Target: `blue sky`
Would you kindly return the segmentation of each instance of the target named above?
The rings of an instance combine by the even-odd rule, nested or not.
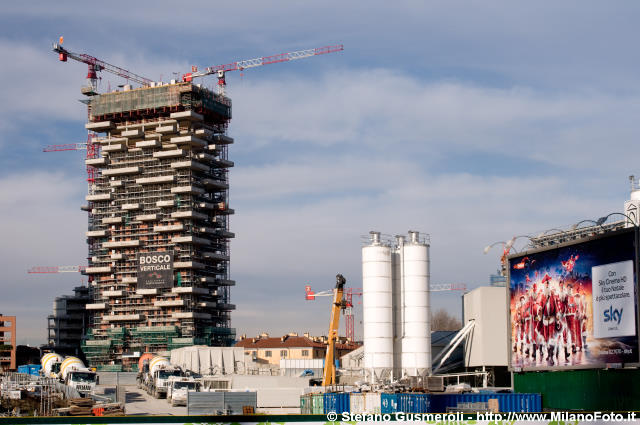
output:
[[[195,65],[202,67],[277,53],[343,43],[344,52],[228,75],[228,91],[234,106],[229,134],[236,139],[229,156],[237,164],[231,173],[232,230],[238,235],[232,244],[232,274],[238,283],[231,296],[238,308],[232,320],[239,333],[327,332],[328,300],[303,301],[303,287],[308,282],[317,290],[331,288],[336,273],[343,273],[352,286],[361,287],[360,239],[372,229],[395,235],[413,228],[431,234],[432,282],[464,282],[471,288],[485,283],[498,266],[499,249],[483,256],[483,246],[524,233],[531,234],[620,210],[628,196],[627,175],[637,173],[640,97],[637,2],[584,2],[437,1],[299,2],[271,1],[165,3],[116,1],[89,6],[86,2],[34,2],[5,4],[0,17],[0,79],[3,93],[0,108],[0,265],[3,270],[0,313],[18,316],[19,342],[35,344],[44,342],[46,321],[55,295],[69,292],[81,279],[79,275],[26,275],[31,265],[84,264],[86,215],[79,209],[87,192],[82,152],[41,153],[43,145],[84,141],[86,112],[79,93],[87,68],[76,62],[60,63],[51,51],[51,43],[63,34],[68,50],[87,53],[151,78],[168,80]],[[460,313],[459,294],[434,294],[432,305]],[[102,73],[101,89],[123,83],[116,77]]]

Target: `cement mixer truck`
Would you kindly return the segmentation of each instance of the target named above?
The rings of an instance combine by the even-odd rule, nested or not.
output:
[[[95,392],[97,374],[86,367],[82,361],[76,357],[70,356],[63,359],[60,369],[60,379],[68,386],[74,388],[83,396]]]
[[[46,377],[50,377],[57,378],[59,377],[61,365],[63,360],[63,356],[55,353],[47,353],[41,358],[42,374]]]
[[[147,393],[155,398],[165,397],[167,393],[167,384],[170,377],[182,377],[184,374],[180,367],[171,365],[167,357],[155,356],[151,358],[145,354],[140,358],[137,382],[139,388],[143,388]]]

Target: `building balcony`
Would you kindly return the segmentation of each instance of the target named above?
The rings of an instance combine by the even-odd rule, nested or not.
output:
[[[108,201],[113,199],[113,195],[110,191],[109,193],[102,193],[98,194],[88,195],[85,198],[85,200],[90,201]]]
[[[103,121],[101,122],[94,122],[86,123],[85,126],[86,129],[91,131],[98,132],[105,132],[115,127],[113,123],[110,121]]]
[[[87,267],[84,271],[88,274],[111,273],[113,267],[109,266],[100,266],[98,267]]]
[[[173,150],[168,150],[156,152],[153,153],[153,157],[156,158],[174,158],[181,157],[185,156],[185,151],[181,149],[175,149]]]
[[[183,144],[187,144],[191,146],[203,148],[207,146],[206,141],[199,138],[192,135],[173,137],[170,140],[171,143],[178,145]]]
[[[135,143],[136,148],[149,148],[160,147],[162,143],[158,140],[143,140],[145,141],[140,141]]]
[[[104,242],[102,245],[103,248],[113,248],[132,247],[136,247],[140,245],[140,241],[138,240],[122,240],[124,241],[120,241]]]
[[[135,180],[136,184],[144,185],[147,184],[152,184],[173,183],[175,180],[175,176],[171,175],[163,175],[165,176],[150,177],[140,178]]]
[[[113,176],[124,175],[137,174],[141,172],[141,167],[137,166],[132,166],[134,167],[111,168],[112,169],[103,170],[102,173],[103,176]]]

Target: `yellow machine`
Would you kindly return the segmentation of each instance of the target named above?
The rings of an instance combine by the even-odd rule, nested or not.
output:
[[[336,385],[336,372],[334,363],[335,353],[335,345],[338,334],[340,316],[340,312],[346,308],[346,303],[343,298],[344,290],[344,286],[346,282],[345,278],[340,273],[336,277],[336,285],[334,291],[334,299],[332,305],[331,316],[328,337],[328,345],[325,360],[322,385],[325,386]]]

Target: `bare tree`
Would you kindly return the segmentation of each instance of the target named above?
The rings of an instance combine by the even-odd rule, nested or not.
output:
[[[431,321],[431,331],[453,331],[461,329],[462,325],[459,319],[451,315],[444,309],[440,309],[432,314]]]

